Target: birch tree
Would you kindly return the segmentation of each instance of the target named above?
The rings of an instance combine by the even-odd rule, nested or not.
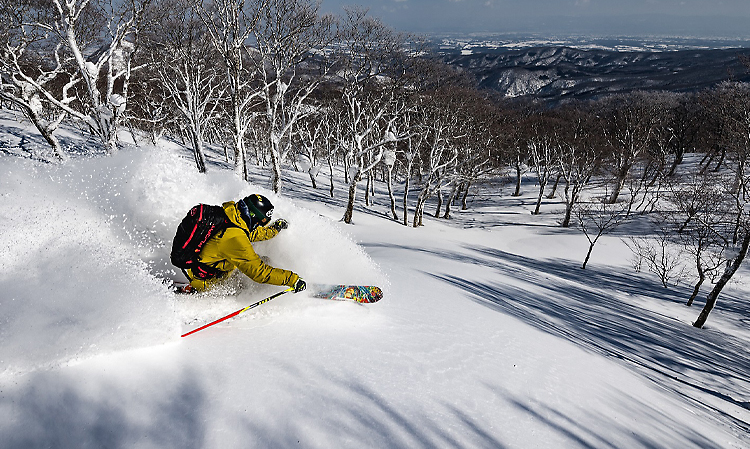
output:
[[[255,42],[257,53],[253,57],[255,69],[261,78],[261,97],[265,114],[263,122],[267,128],[266,134],[272,162],[272,189],[278,194],[282,189],[281,166],[292,147],[291,143],[295,125],[314,110],[307,102],[330,68],[330,54],[323,50],[333,41],[333,18],[329,16],[320,17],[318,13],[319,4],[309,0],[268,0],[258,12],[259,22],[254,31]]]
[[[717,88],[725,103],[719,118],[724,122],[724,145],[728,150],[728,176],[723,186],[723,195],[712,202],[712,210],[723,211],[731,216],[730,220],[722,222],[720,226],[716,226],[714,230],[725,243],[725,269],[706,299],[706,303],[694,325],[696,327],[703,327],[709,315],[715,306],[723,289],[736,274],[746,258],[750,244],[750,174],[748,174],[747,165],[750,160],[750,85],[743,83],[727,83]]]
[[[300,155],[303,159],[302,169],[308,173],[311,183],[313,189],[317,189],[317,183],[316,178],[320,171],[319,159],[319,155],[323,149],[328,149],[329,135],[328,133],[330,125],[323,114],[310,117],[301,124],[298,131],[300,146],[302,150]]]
[[[345,113],[345,127],[341,144],[346,150],[349,168],[349,196],[343,220],[348,225],[352,220],[358,182],[382,161],[386,145],[405,139],[407,135],[397,135],[393,125],[406,104],[397,98],[404,58],[404,37],[394,32],[377,19],[368,16],[366,11],[361,9],[349,9],[341,26],[339,36],[344,57],[336,72],[342,85],[341,97],[342,109]]]
[[[64,113],[85,123],[93,134],[98,137],[108,152],[113,154],[117,149],[117,132],[126,109],[129,93],[129,81],[134,70],[133,59],[139,44],[139,37],[145,13],[151,0],[128,0],[115,4],[102,0],[49,0],[49,3],[25,1],[11,16],[18,26],[13,34],[4,39],[2,63],[2,91],[26,112],[61,158],[59,147],[52,136]],[[37,50],[39,44],[47,49],[46,55],[37,53],[34,58],[29,58],[28,50]],[[46,109],[56,116],[50,120],[41,121],[41,111]],[[8,4],[2,3],[3,9],[8,10]],[[19,6],[11,4],[11,10]]]
[[[555,169],[554,162],[559,145],[560,122],[550,115],[543,114],[532,121],[531,128],[531,136],[527,143],[530,161],[537,176],[537,181],[539,189],[534,210],[532,212],[533,215],[539,215],[542,201],[547,184]]]
[[[628,219],[627,208],[627,204],[617,203],[611,203],[604,198],[585,203],[579,203],[575,210],[575,214],[581,229],[587,239],[589,244],[587,253],[581,267],[582,269],[586,268],[596,244],[602,236],[611,233]]]
[[[565,181],[565,188],[560,195],[565,203],[565,211],[561,226],[569,227],[574,209],[580,201],[582,192],[587,188],[592,177],[600,167],[601,157],[599,150],[600,144],[597,131],[599,126],[598,117],[579,107],[565,110],[568,125],[557,154],[557,163],[560,174]]]
[[[408,226],[408,197],[411,185],[411,178],[416,161],[419,157],[419,151],[424,142],[426,135],[421,132],[410,132],[409,136],[403,142],[399,147],[397,155],[401,155],[404,161],[403,163],[405,180],[402,200],[403,216],[402,222],[404,226]],[[411,130],[417,128],[418,113],[411,107],[401,115],[399,119],[401,123],[402,128]]]
[[[80,78],[82,87],[79,91],[75,102],[66,98],[60,99],[34,82],[31,83],[53,104],[86,124],[94,135],[98,137],[110,154],[117,151],[117,132],[124,116],[129,96],[129,85],[132,74],[138,67],[133,65],[145,16],[152,0],[126,0],[117,4],[106,1],[76,0],[50,0],[57,13],[53,20],[44,25],[55,35],[73,58],[76,70],[74,77]],[[85,18],[90,12],[91,7],[106,20],[103,32],[94,36],[87,36],[91,30],[82,30],[86,22]],[[85,56],[95,42],[101,46],[89,57]],[[87,37],[91,37],[95,41],[89,42]]]
[[[55,13],[50,4],[27,1],[0,0],[0,98],[10,102],[20,109],[36,128],[51,148],[51,157],[39,156],[43,159],[62,161],[66,159],[66,154],[54,133],[68,113],[48,100],[42,91],[49,91],[64,103],[69,103],[74,100],[74,95],[71,91],[80,79],[74,75],[72,60],[65,52],[61,42],[55,42],[47,24],[53,20]]]
[[[261,97],[263,90],[258,87],[256,67],[248,61],[255,55],[248,45],[248,41],[256,30],[260,19],[262,10],[267,7],[268,0],[201,0],[195,7],[207,30],[210,41],[223,60],[224,77],[229,97],[229,116],[231,124],[233,156],[235,173],[243,179],[247,180],[247,154],[245,144],[246,135],[257,115],[256,109],[261,103]]]
[[[210,44],[205,38],[206,31],[196,12],[189,3],[183,0],[176,0],[159,22],[151,37],[153,46],[158,46],[158,50],[153,53],[153,64],[158,74],[160,81],[172,104],[176,108],[179,121],[184,124],[192,147],[197,169],[201,174],[206,172],[204,145],[206,130],[211,121],[215,120],[224,92],[223,87],[219,84],[220,72],[215,69],[218,61]]]
[[[458,149],[454,144],[454,140],[459,132],[460,120],[449,105],[451,99],[445,99],[447,104],[439,104],[440,99],[435,98],[435,103],[431,102],[420,106],[420,133],[425,135],[424,144],[421,150],[420,157],[422,164],[422,185],[416,201],[413,223],[413,227],[423,226],[423,217],[425,204],[429,197],[446,185],[448,176],[458,157]]]
[[[608,201],[612,203],[616,202],[623,188],[632,167],[647,150],[651,140],[660,122],[663,118],[663,109],[655,96],[647,92],[636,92],[628,94],[617,94],[603,100],[601,104],[602,108],[600,113],[604,119],[603,132],[608,142],[608,147],[611,151],[611,160],[613,167],[613,187]]]
[[[452,205],[460,194],[463,194],[462,203],[462,210],[467,209],[466,199],[471,185],[483,176],[495,170],[491,162],[498,157],[498,111],[497,107],[478,95],[473,91],[463,90],[464,103],[460,110],[463,134],[456,139],[459,149],[456,162],[453,169],[454,175],[450,181],[451,189],[445,205],[444,219],[450,218]]]

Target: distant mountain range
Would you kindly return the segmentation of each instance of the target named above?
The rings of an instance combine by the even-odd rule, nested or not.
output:
[[[683,92],[696,91],[711,87],[725,80],[750,81],[750,69],[741,62],[740,55],[750,56],[750,48],[703,48],[698,44],[690,45],[685,42],[643,45],[613,41],[606,45],[591,42],[579,43],[574,47],[551,41],[498,42],[455,40],[442,41],[435,49],[446,62],[474,75],[481,87],[492,89],[511,97],[529,95],[552,101],[558,101],[570,98],[586,99],[613,93],[641,90],[663,90]]]

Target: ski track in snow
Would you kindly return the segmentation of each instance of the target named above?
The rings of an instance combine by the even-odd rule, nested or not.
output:
[[[615,236],[607,236],[595,248],[589,269],[579,269],[586,250],[585,238],[574,229],[559,229],[556,200],[545,201],[542,215],[532,218],[533,197],[511,198],[499,182],[487,183],[472,197],[469,211],[455,211],[452,221],[427,218],[424,229],[407,228],[388,219],[388,195],[378,190],[373,207],[358,206],[351,227],[342,223],[344,187],[337,184],[337,198],[329,199],[326,188],[310,189],[307,175],[286,172],[283,196],[271,195],[264,171],[254,171],[252,184],[239,181],[215,153],[207,175],[195,174],[189,153],[167,142],[159,148],[127,147],[112,157],[79,158],[59,166],[40,164],[7,150],[0,157],[0,361],[0,435],[4,447],[181,448],[252,447],[526,448],[533,447],[588,448],[741,448],[750,446],[747,368],[750,364],[747,287],[740,282],[727,289],[703,331],[689,325],[701,306],[684,307],[687,287],[665,290],[657,280],[628,268],[628,248]],[[234,200],[256,191],[271,197],[278,215],[293,225],[275,239],[255,247],[275,265],[297,271],[310,282],[378,284],[384,289],[385,299],[372,305],[314,299],[304,293],[282,296],[236,318],[181,340],[178,335],[279,291],[234,275],[221,290],[202,295],[174,297],[164,284],[181,276],[167,261],[175,225],[193,204]],[[0,117],[0,142],[15,142],[25,127],[4,112]],[[76,142],[74,135],[62,132],[63,143]]]

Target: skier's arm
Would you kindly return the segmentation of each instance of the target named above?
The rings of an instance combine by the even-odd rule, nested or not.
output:
[[[241,271],[255,282],[276,285],[281,285],[294,286],[300,276],[291,271],[272,267],[262,261],[255,251],[244,233],[241,234],[237,233],[237,235],[225,237],[222,242],[222,252],[224,257]],[[273,231],[274,235],[279,231]]]
[[[258,226],[256,229],[250,232],[249,237],[250,241],[261,241],[270,239],[276,236],[280,232],[278,229],[269,227],[262,226]]]

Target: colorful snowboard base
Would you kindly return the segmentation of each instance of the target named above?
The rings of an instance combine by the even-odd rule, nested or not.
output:
[[[379,287],[375,286],[348,285],[342,284],[336,285],[334,284],[308,284],[307,292],[310,297],[334,300],[349,300],[364,304],[375,303],[383,298],[383,292]],[[173,282],[171,289],[174,293],[181,294],[193,294],[198,292],[188,284],[181,282]]]
[[[318,285],[314,284],[309,287],[311,297],[321,298],[335,300],[349,300],[364,304],[377,302],[383,298],[383,292],[379,287],[375,286],[347,285]]]

